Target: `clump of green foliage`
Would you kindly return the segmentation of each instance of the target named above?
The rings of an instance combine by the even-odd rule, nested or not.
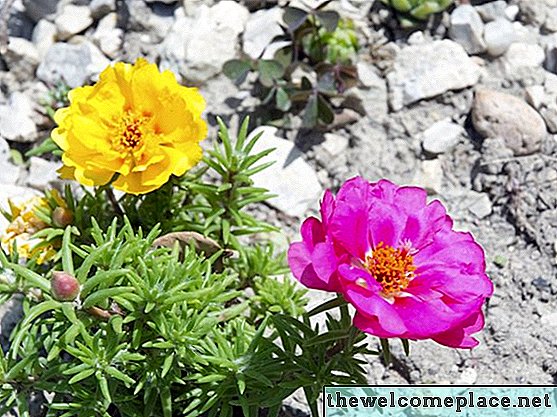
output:
[[[332,0],[328,0],[313,8],[305,10],[295,7],[286,7],[283,14],[284,34],[273,41],[281,43],[282,47],[276,51],[272,59],[254,59],[248,58],[229,60],[222,69],[227,76],[238,83],[243,82],[251,71],[258,75],[252,90],[262,99],[263,105],[269,105],[278,112],[276,119],[284,119],[284,115],[290,113],[303,115],[303,127],[311,128],[320,125],[328,125],[334,121],[335,111],[342,108],[345,100],[335,107],[331,99],[339,97],[343,98],[347,89],[358,83],[357,69],[353,64],[359,48],[357,37],[352,22],[341,18],[336,11],[323,10]]]
[[[453,4],[453,0],[380,0],[385,4],[394,9],[397,13],[402,26],[409,27],[420,21],[425,21],[432,15],[443,11]]]
[[[364,334],[352,326],[346,302],[337,298],[307,313],[305,292],[288,276],[284,254],[277,252],[269,238],[257,234],[277,229],[251,216],[245,209],[270,197],[267,191],[253,186],[251,176],[269,166],[259,161],[271,151],[251,153],[258,137],[248,138],[246,120],[235,141],[221,122],[220,137],[200,168],[145,196],[115,196],[107,186],[87,191],[78,199],[66,188],[65,204],[73,213],[72,223],[64,227],[53,226],[42,230],[40,236],[60,240],[59,251],[48,265],[38,265],[32,260],[25,262],[0,250],[0,304],[14,296],[22,299],[23,317],[11,335],[8,351],[0,351],[0,415],[15,408],[21,417],[29,416],[30,399],[45,392],[53,398],[45,405],[48,417],[112,417],[277,416],[285,398],[302,387],[314,416],[318,416],[317,400],[324,384],[365,383],[362,354],[375,353],[368,349]],[[53,277],[61,277],[67,281],[77,280],[80,294],[70,302],[56,294]],[[327,314],[324,332],[313,319],[319,314]],[[339,309],[339,315],[329,314],[331,309]]]

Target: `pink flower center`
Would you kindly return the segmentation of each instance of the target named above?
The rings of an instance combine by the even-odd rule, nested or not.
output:
[[[390,296],[406,289],[409,283],[415,276],[416,267],[413,262],[413,258],[408,247],[404,247],[396,249],[381,242],[373,249],[371,256],[367,256],[365,262],[365,267],[375,279],[382,287],[383,295]]]

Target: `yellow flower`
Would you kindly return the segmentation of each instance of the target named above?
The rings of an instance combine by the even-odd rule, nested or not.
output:
[[[117,63],[102,72],[96,85],[77,88],[69,92],[70,106],[57,111],[54,118],[58,126],[52,133],[52,139],[64,151],[62,159],[64,166],[59,172],[64,179],[75,179],[85,186],[104,185],[116,178],[112,185],[116,188],[130,194],[143,194],[159,188],[168,181],[171,175],[181,176],[200,161],[202,153],[199,143],[207,135],[207,127],[201,115],[205,107],[205,101],[196,89],[180,86],[171,71],[159,72],[156,66],[140,58],[135,64]]]
[[[50,259],[57,253],[52,244],[39,238],[34,238],[33,235],[41,230],[47,228],[48,224],[41,220],[36,213],[37,210],[50,210],[49,204],[46,198],[42,197],[33,197],[20,205],[16,205],[11,201],[9,201],[12,220],[3,234],[0,241],[2,248],[9,253],[12,253],[14,242],[17,248],[17,252],[20,257],[26,259],[30,259],[36,257],[37,264],[41,264]],[[60,195],[56,193],[53,193],[55,200]]]

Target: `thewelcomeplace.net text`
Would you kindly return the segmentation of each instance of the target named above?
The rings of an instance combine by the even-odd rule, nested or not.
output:
[[[387,395],[371,395],[345,396],[341,392],[337,391],[333,393],[327,392],[325,400],[327,408],[405,408],[409,407],[414,408],[434,408],[453,409],[458,413],[470,408],[553,408],[553,399],[548,392],[539,396],[518,396],[513,398],[505,395],[499,396],[489,396],[479,395],[473,391],[469,391],[463,395],[453,396],[443,396],[421,395],[411,396],[397,395],[394,391],[390,391]]]

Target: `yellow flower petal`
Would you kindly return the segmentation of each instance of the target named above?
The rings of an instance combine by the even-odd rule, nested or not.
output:
[[[73,89],[70,94],[70,106],[56,111],[55,120],[58,126],[52,133],[52,138],[64,152],[63,157],[64,168],[59,171],[64,178],[73,178],[85,185],[104,185],[111,181],[114,176],[119,175],[113,186],[125,192],[140,194],[155,190],[167,182],[171,175],[182,175],[201,160],[201,149],[199,143],[207,135],[207,125],[201,117],[205,107],[205,101],[196,89],[180,86],[171,71],[159,72],[156,66],[141,58],[134,64],[118,63],[103,70],[96,85]]]

